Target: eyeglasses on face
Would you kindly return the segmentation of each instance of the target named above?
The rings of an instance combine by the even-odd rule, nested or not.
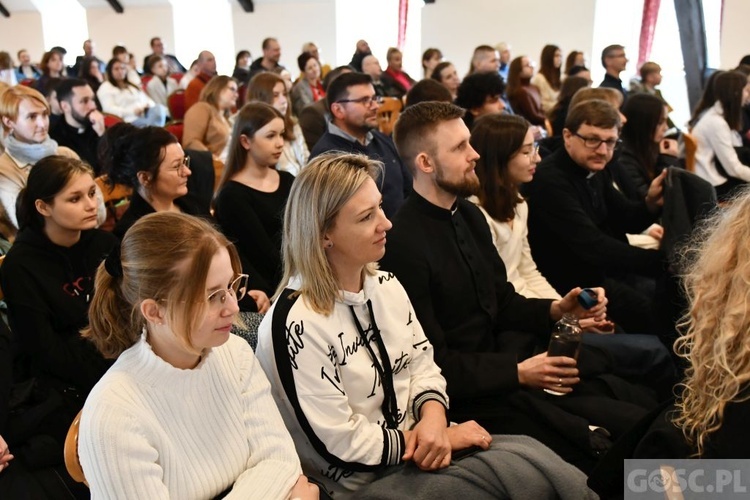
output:
[[[622,141],[616,138],[605,140],[595,137],[585,137],[577,133],[572,133],[574,135],[582,140],[585,147],[594,150],[598,149],[602,143],[606,145],[607,150],[611,151],[618,148]]]
[[[374,96],[365,96],[360,98],[354,99],[342,99],[335,101],[338,103],[357,103],[362,104],[367,107],[371,106],[373,102],[377,103],[379,105],[383,103],[383,96],[372,95]]]
[[[531,159],[531,158],[535,158],[539,153],[539,144],[535,141],[532,146],[531,150],[523,152],[521,153],[524,155]]]
[[[239,274],[229,285],[227,289],[220,289],[215,291],[208,295],[207,300],[210,309],[220,309],[224,307],[227,301],[228,296],[232,296],[239,302],[246,295],[248,275],[246,274]]]
[[[183,158],[181,163],[175,166],[169,168],[174,171],[179,175],[184,175],[185,171],[190,168],[191,160],[189,156],[185,155]]]

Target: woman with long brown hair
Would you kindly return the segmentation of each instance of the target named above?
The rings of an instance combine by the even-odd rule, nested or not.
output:
[[[540,70],[531,78],[531,83],[538,87],[540,94],[542,107],[545,113],[549,113],[555,105],[561,88],[561,76],[562,54],[561,50],[556,45],[546,45],[542,51],[540,59]]]
[[[737,71],[728,71],[718,75],[713,82],[713,93],[716,101],[700,116],[692,131],[698,145],[695,157],[695,172],[713,185],[720,201],[730,198],[741,185],[750,182],[750,157],[746,149],[742,149],[742,140],[739,132],[742,127],[742,108],[750,102],[750,84],[745,74]]]
[[[185,114],[182,144],[185,149],[209,151],[215,159],[222,159],[222,154],[230,140],[231,128],[229,117],[237,102],[238,96],[238,84],[232,77],[221,75],[212,78],[201,91],[199,102],[190,107]]]
[[[294,178],[291,174],[274,168],[283,152],[285,123],[283,115],[271,105],[259,102],[249,102],[238,113],[236,120],[228,159],[218,186],[215,201],[215,216],[224,234],[237,245],[244,272],[250,276],[251,288],[264,292],[267,297],[272,295],[281,278],[281,244],[282,216]],[[266,297],[263,305],[259,305],[259,312],[265,312],[269,305]]]
[[[259,101],[271,105],[283,115],[285,126],[283,135],[284,139],[284,145],[281,156],[276,165],[277,170],[288,172],[296,176],[306,164],[310,154],[300,125],[292,115],[291,106],[284,79],[278,75],[270,72],[262,72],[255,76],[250,82],[247,93],[247,101]]]
[[[510,64],[506,93],[514,111],[525,118],[533,125],[544,126],[546,117],[545,113],[542,107],[540,90],[530,81],[534,74],[534,67],[530,59],[525,56],[519,56],[513,60]]]
[[[111,59],[106,68],[107,79],[99,88],[96,95],[102,107],[103,112],[115,115],[127,122],[139,127],[152,126],[165,126],[167,111],[165,106],[156,103],[139,87],[128,80],[128,64],[117,59]]]

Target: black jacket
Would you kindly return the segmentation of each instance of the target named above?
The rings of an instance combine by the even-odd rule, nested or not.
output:
[[[435,206],[414,191],[393,219],[393,229],[389,232],[386,253],[380,264],[383,269],[394,273],[407,291],[421,325],[435,350],[435,359],[447,381],[451,407],[460,406],[460,401],[470,402],[473,398],[500,394],[519,388],[517,363],[530,355],[538,340],[546,341],[552,326],[549,314],[551,300],[525,298],[518,294],[507,280],[505,267],[493,244],[489,228],[483,215],[475,205],[463,199],[458,200],[455,212]]]
[[[97,176],[101,174],[101,168],[99,164],[97,152],[100,137],[88,123],[83,129],[79,130],[78,128],[70,126],[63,117],[50,126],[49,133],[50,137],[56,141],[58,145],[68,147],[77,153],[81,159],[88,163],[93,169]]]
[[[605,277],[627,273],[635,273],[655,277],[661,269],[662,252],[634,247],[628,244],[625,234],[642,232],[657,218],[646,209],[645,199],[639,202],[629,201],[613,185],[611,176],[606,169],[589,177],[589,172],[575,163],[563,146],[544,159],[538,166],[536,175],[525,191],[529,205],[529,241],[534,259],[542,273],[559,292],[563,293],[580,284],[587,286],[601,286]]]
[[[79,331],[88,324],[89,303],[92,297],[96,269],[114,246],[116,239],[113,235],[99,230],[83,231],[79,242],[68,248],[55,245],[40,231],[25,227],[19,233],[0,270],[0,281],[8,308],[8,316],[11,329],[30,365],[30,375],[44,377],[57,383],[60,388],[72,386],[85,395],[104,373],[111,363],[103,359],[90,342],[81,338]]]
[[[129,206],[126,211],[117,223],[113,230],[113,234],[122,239],[129,228],[144,216],[155,212],[154,208],[135,191],[134,191],[131,197]],[[210,213],[205,209],[198,198],[190,194],[177,199],[173,202],[178,206],[183,213],[210,219]]]

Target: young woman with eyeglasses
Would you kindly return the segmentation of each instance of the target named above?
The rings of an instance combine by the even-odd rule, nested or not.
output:
[[[530,438],[492,436],[473,420],[449,427],[445,380],[433,358],[434,352],[415,314],[405,290],[394,275],[376,270],[386,250],[386,234],[391,226],[382,209],[382,196],[375,181],[380,164],[362,155],[328,153],[316,157],[294,182],[284,217],[284,277],[278,289],[274,305],[261,324],[257,356],[273,387],[273,394],[295,442],[304,471],[334,498],[459,498],[504,498],[513,496],[503,485],[506,472],[530,488],[524,492],[530,498],[553,497],[554,481],[530,481],[527,468],[518,468],[519,462],[501,452],[505,442],[533,455],[543,447]],[[576,486],[575,498],[587,498],[584,475],[545,448],[539,478],[546,467],[566,469],[565,479]],[[462,452],[479,455],[461,459]]]
[[[250,277],[251,288],[264,292],[266,297],[270,297],[281,279],[281,243],[282,217],[294,178],[292,174],[274,169],[283,152],[285,125],[284,116],[272,106],[261,102],[249,102],[239,112],[235,122],[228,160],[219,183],[215,200],[215,216],[224,234],[237,245],[243,269]],[[259,307],[259,312],[265,312],[269,304],[265,298],[266,307]]]
[[[107,176],[107,182],[112,186],[119,184],[133,189],[129,207],[117,223],[113,231],[121,239],[128,229],[139,219],[149,213],[165,211],[172,212],[181,212],[206,218],[210,217],[207,207],[188,191],[188,178],[191,174],[189,158],[185,154],[176,137],[161,127],[138,128],[126,123],[120,123],[107,130],[100,143],[99,150],[103,171]]]
[[[81,407],[87,394],[109,367],[109,363],[86,341],[80,337],[79,330],[88,324],[89,305],[93,294],[95,270],[115,245],[116,237],[97,229],[97,210],[96,185],[91,168],[80,160],[59,156],[49,156],[37,162],[30,172],[27,184],[19,196],[18,210],[19,232],[0,269],[0,282],[7,306],[9,325],[21,349],[14,374],[20,380],[34,377],[40,394],[56,393],[61,403],[56,407],[50,395],[48,404],[52,404],[52,417],[45,425],[47,433],[57,441],[55,451],[61,456],[67,428]],[[38,454],[39,459],[45,457],[43,445]]]
[[[270,386],[248,343],[229,333],[239,309],[237,302],[245,293],[246,277],[242,272],[236,250],[226,238],[205,221],[182,214],[164,212],[143,216],[125,236],[120,247],[98,268],[89,326],[83,333],[105,357],[118,359],[86,399],[79,431],[79,457],[93,497],[210,499],[215,497],[271,499],[318,499],[317,490],[302,475],[294,446],[270,394]]]

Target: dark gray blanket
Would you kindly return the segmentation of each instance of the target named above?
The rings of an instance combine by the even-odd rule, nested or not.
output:
[[[551,450],[531,437],[511,435],[495,435],[490,449],[454,462],[449,467],[433,473],[421,471],[412,462],[396,467],[390,467],[384,475],[353,495],[358,499],[386,500],[405,499],[415,500],[454,499],[470,500],[525,499],[542,500],[546,499],[579,500],[598,499],[597,495],[586,486],[586,477],[580,470],[565,462]]]

